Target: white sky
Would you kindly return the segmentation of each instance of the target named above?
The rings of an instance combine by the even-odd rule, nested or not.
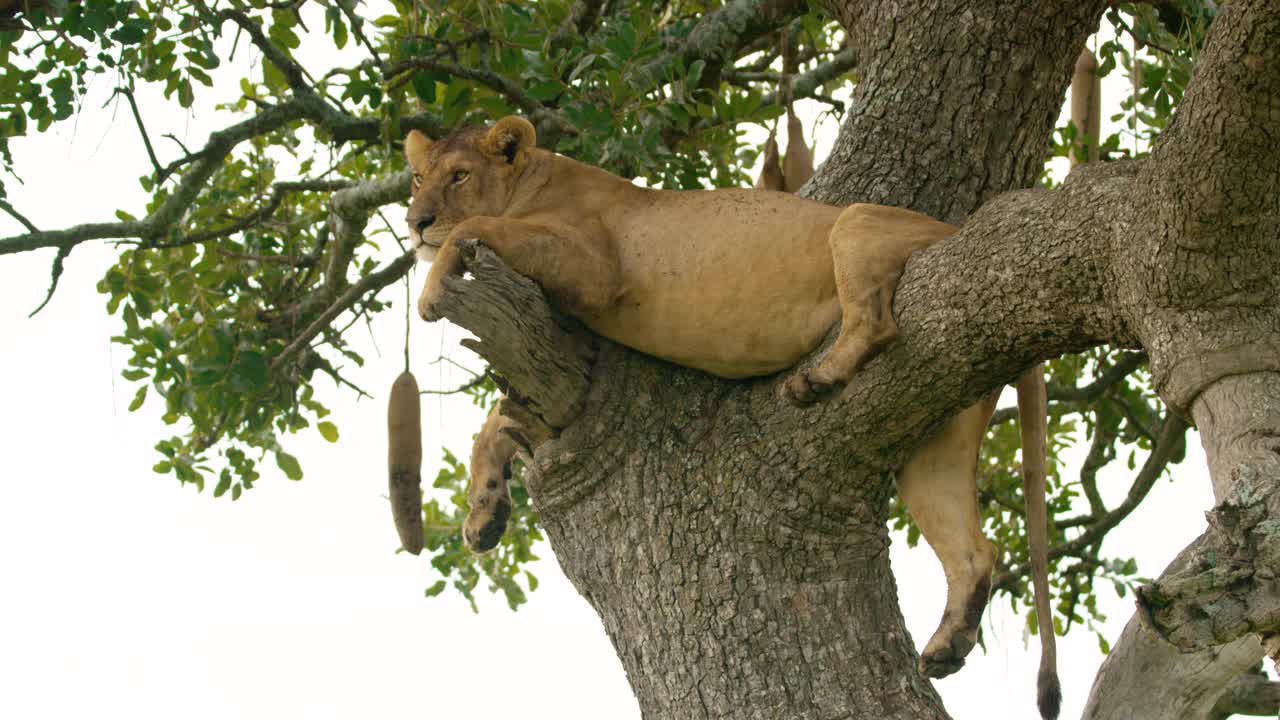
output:
[[[74,250],[53,302],[32,321],[25,318],[46,292],[51,251],[0,258],[0,329],[5,406],[0,432],[0,718],[229,718],[474,717],[639,718],[621,666],[593,611],[571,588],[544,544],[535,572],[543,583],[521,610],[512,614],[499,597],[485,596],[479,616],[452,594],[425,600],[421,592],[436,579],[426,559],[400,554],[386,501],[384,392],[401,367],[402,291],[389,292],[395,306],[375,323],[365,369],[350,369],[353,380],[380,396],[360,403],[320,382],[342,436],[338,445],[326,444],[314,430],[284,441],[303,462],[306,480],[293,484],[266,461],[259,486],[232,504],[152,473],[155,441],[169,434],[152,399],[138,414],[125,412],[136,386],[118,377],[127,355],[108,341],[121,327],[93,287],[113,258],[109,247],[90,243]],[[11,144],[26,185],[9,184],[12,203],[43,229],[109,219],[119,207],[141,216],[144,196],[134,180],[149,170],[140,139],[127,115],[98,111],[109,88],[98,86],[78,122],[48,135],[14,139]],[[983,622],[988,651],[976,650],[962,672],[936,685],[956,719],[1032,717],[1037,647],[1024,648],[1023,623],[996,600]],[[1137,555],[1143,572],[1153,574],[1202,530],[1212,500],[1197,441],[1187,461],[1106,542],[1111,553]],[[891,553],[908,626],[919,645],[930,636],[946,594],[941,571],[927,546],[909,550],[896,535]],[[465,401],[424,399],[426,477],[434,477],[442,443],[464,457],[483,415]],[[414,370],[424,388],[451,388],[467,377],[444,364],[426,365],[442,351],[473,368],[481,365],[458,345],[459,331],[414,323]],[[1065,718],[1078,717],[1101,657],[1094,636],[1082,630],[1059,640]],[[193,146],[221,119],[206,111],[170,116],[170,128]],[[1106,587],[1099,589],[1109,638],[1117,637],[1133,606]],[[1110,500],[1124,496],[1129,477],[1112,472],[1102,484]],[[155,134],[164,104],[142,103]],[[0,215],[0,238],[22,230]]]

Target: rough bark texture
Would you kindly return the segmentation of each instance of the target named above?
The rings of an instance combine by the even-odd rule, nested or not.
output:
[[[1223,502],[1201,547],[1146,594],[1154,626],[1189,649],[1280,629],[1275,600],[1280,373],[1270,372],[1277,337],[1279,112],[1276,61],[1280,12],[1270,1],[1238,2],[1223,9],[1179,118],[1150,160],[1081,167],[1061,190],[1000,193],[1034,182],[1076,57],[1103,8],[1103,2],[828,2],[852,33],[861,82],[835,151],[808,187],[813,195],[834,203],[871,200],[915,208],[952,221],[971,215],[956,236],[912,258],[894,300],[901,336],[834,401],[800,412],[777,400],[778,378],[729,383],[603,343],[578,417],[538,450],[527,483],[564,571],[603,618],[646,718],[940,718],[946,715],[932,687],[920,678],[889,575],[884,524],[893,468],[950,413],[1041,359],[1105,343],[1146,347],[1165,399],[1200,424]],[[505,335],[515,348],[490,360],[508,374],[548,320],[528,320],[537,298],[509,304],[495,324],[524,328]],[[536,380],[516,387],[532,404],[547,407],[558,391]],[[1137,631],[1115,651],[1143,653]]]
[[[1257,684],[1250,683],[1242,687],[1234,685],[1257,668],[1263,650],[1256,636],[1246,636],[1228,644],[1191,653],[1184,653],[1152,631],[1136,614],[1129,622],[1099,671],[1083,714],[1083,720],[1128,720],[1147,718],[1178,718],[1186,720],[1207,720],[1218,717],[1217,709],[1231,702],[1227,695],[1240,696],[1248,689],[1257,690]],[[1174,573],[1186,566],[1204,539],[1203,535],[1171,562],[1164,575]]]
[[[908,207],[949,222],[959,222],[996,193],[1032,185],[1041,173],[1047,144],[1062,103],[1063,93],[1086,37],[1095,29],[1105,2],[975,2],[924,0],[916,3],[828,1],[824,3],[848,30],[859,57],[858,80],[840,136],[813,183],[814,196],[836,205],[872,202]]]

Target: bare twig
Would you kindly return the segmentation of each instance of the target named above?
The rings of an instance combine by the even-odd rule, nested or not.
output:
[[[398,280],[412,267],[416,259],[414,252],[407,252],[386,266],[366,276],[346,290],[286,347],[271,363],[272,370],[279,370],[296,354],[304,348],[339,315],[351,307],[368,293],[377,291]]]
[[[51,271],[51,281],[50,286],[44,299],[27,317],[32,317],[42,310],[48,303],[51,299],[57,287],[59,279],[63,271],[64,262],[69,255],[74,245],[67,245],[58,248],[57,252],[53,261]]]
[[[804,98],[816,97],[823,85],[842,76],[857,65],[857,57],[853,48],[848,47],[839,51],[828,60],[816,66],[807,72],[796,75],[792,83],[791,91],[793,98],[799,99]],[[776,92],[762,98],[765,104],[774,104],[780,101]]]
[[[1190,425],[1172,412],[1166,412],[1159,438],[1131,486],[1124,501],[1091,524],[1076,538],[1059,544],[1050,549],[1048,558],[1053,559],[1066,556],[1078,556],[1092,546],[1100,542],[1107,533],[1127,517],[1141,502],[1164,471],[1171,459],[1182,451],[1185,441],[1185,433]],[[1025,564],[1018,564],[993,578],[992,589],[1010,590],[1020,577],[1024,577],[1029,567]]]
[[[24,226],[30,233],[39,233],[38,228],[29,220],[15,209],[11,204],[0,198],[0,210],[4,211]]]
[[[426,390],[420,391],[419,395],[450,395],[462,393],[480,386],[489,376],[489,371],[487,371],[475,376],[467,382],[451,390]]]
[[[1047,388],[1048,398],[1051,403],[1080,404],[1087,404],[1098,398],[1108,389],[1146,363],[1147,357],[1146,352],[1126,352],[1109,368],[1100,376],[1088,385],[1083,387],[1068,387],[1049,382]],[[1017,407],[1000,408],[995,412],[990,422],[992,426],[1008,422],[1017,418]]]
[[[374,62],[381,68],[384,62],[376,49],[363,33],[362,27],[363,21],[355,14],[352,6],[348,3],[340,2],[336,4],[346,16],[350,24],[352,33],[356,37],[358,42],[369,52]]]
[[[123,95],[128,103],[140,133],[146,150],[155,170],[156,183],[161,182],[161,176],[164,171],[157,157],[149,137],[132,91],[127,88],[121,87],[115,90],[112,96]]]

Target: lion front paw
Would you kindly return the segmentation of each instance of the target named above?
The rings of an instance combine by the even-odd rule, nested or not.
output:
[[[442,315],[437,308],[438,299],[437,294],[428,293],[425,288],[418,301],[418,312],[421,318],[427,322],[434,322],[441,319]]]
[[[829,395],[844,384],[840,382],[826,380],[815,370],[800,370],[791,375],[783,384],[779,390],[784,400],[797,407],[807,407]]]

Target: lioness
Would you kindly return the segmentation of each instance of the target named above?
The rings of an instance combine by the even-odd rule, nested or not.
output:
[[[793,373],[780,388],[787,400],[804,405],[848,381],[859,365],[897,334],[891,299],[909,254],[953,233],[957,228],[912,211],[859,203],[843,210],[779,192],[733,189],[679,192],[642,188],[600,169],[536,148],[533,125],[512,115],[487,128],[465,128],[434,142],[415,130],[406,137],[405,152],[413,171],[412,198],[405,221],[421,259],[433,262],[418,304],[423,319],[436,321],[443,278],[462,271],[457,241],[474,237],[494,251],[516,271],[538,282],[557,306],[582,320],[591,330],[631,348],[729,379],[768,375],[797,365],[839,320],[839,338],[815,367]],[[939,678],[957,670],[976,641],[980,616],[987,602],[996,550],[981,533],[975,482],[977,452],[996,401],[993,394],[955,416],[911,457],[898,475],[898,492],[944,567],[949,594],[941,623],[921,654],[921,671]],[[1044,476],[1028,473],[1026,493],[1039,618],[1044,629],[1050,617],[1045,576]],[[502,506],[488,488],[493,472],[472,479],[486,483],[472,499],[489,498],[467,520],[468,544],[479,549],[497,542],[502,523],[493,523]],[[1040,708],[1046,718],[1056,717],[1059,697],[1053,631],[1041,632]],[[500,468],[515,450],[495,435],[503,430],[491,417],[476,444],[497,450],[485,461]],[[1034,467],[1036,434],[1043,459],[1043,405],[1038,420],[1024,415],[1026,465]],[[1043,378],[1030,373],[1019,389],[1043,388]]]

